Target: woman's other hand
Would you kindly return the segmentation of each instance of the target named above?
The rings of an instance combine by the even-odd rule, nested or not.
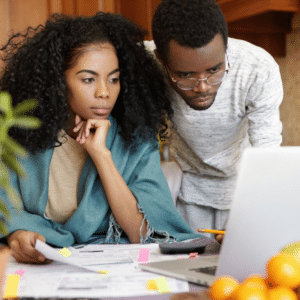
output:
[[[52,262],[48,259],[45,256],[35,249],[36,240],[38,239],[45,243],[45,237],[35,232],[28,231],[22,230],[18,230],[10,234],[7,238],[8,244],[11,249],[11,253],[18,263],[23,263],[44,264]]]

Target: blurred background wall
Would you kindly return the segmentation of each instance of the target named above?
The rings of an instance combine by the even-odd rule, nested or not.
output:
[[[284,88],[284,100],[281,106],[281,119],[283,123],[283,145],[300,145],[300,28],[300,7],[299,0],[217,0],[224,14],[229,25],[229,36],[244,39],[264,48],[272,54],[280,67]],[[53,13],[63,13],[73,15],[92,15],[99,11],[120,13],[136,22],[150,32],[147,38],[151,40],[151,22],[155,9],[162,0],[0,0],[0,45],[4,45],[11,33],[24,30],[29,26],[34,27],[44,23]]]

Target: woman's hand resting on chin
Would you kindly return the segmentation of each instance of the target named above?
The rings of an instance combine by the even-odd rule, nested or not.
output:
[[[95,152],[107,151],[106,144],[106,140],[109,129],[111,125],[110,121],[106,119],[94,119],[82,120],[81,116],[75,115],[75,126],[73,131],[78,133],[76,141],[83,145],[84,148],[88,151],[91,156]]]

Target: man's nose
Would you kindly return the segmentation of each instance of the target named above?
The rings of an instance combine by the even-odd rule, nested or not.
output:
[[[105,98],[109,97],[109,89],[107,83],[106,83],[102,81],[98,84],[95,94],[96,98]]]
[[[195,86],[194,85],[193,91],[197,93],[205,94],[211,87],[207,82],[207,80],[200,80],[202,81],[198,81]]]

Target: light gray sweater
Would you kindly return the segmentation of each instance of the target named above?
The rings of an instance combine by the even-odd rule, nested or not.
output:
[[[170,86],[172,97],[172,104],[174,111],[171,145],[172,154],[176,159],[183,171],[183,178],[179,196],[184,202],[212,207],[218,209],[229,209],[232,200],[240,158],[245,147],[251,146],[260,147],[279,146],[283,140],[281,135],[282,127],[279,114],[279,109],[283,96],[283,90],[279,67],[273,58],[264,50],[245,41],[229,38],[227,53],[231,69],[219,88],[214,104],[208,109],[204,111],[196,111],[189,107],[180,96]],[[147,42],[146,47],[152,51],[156,48],[153,42]]]

